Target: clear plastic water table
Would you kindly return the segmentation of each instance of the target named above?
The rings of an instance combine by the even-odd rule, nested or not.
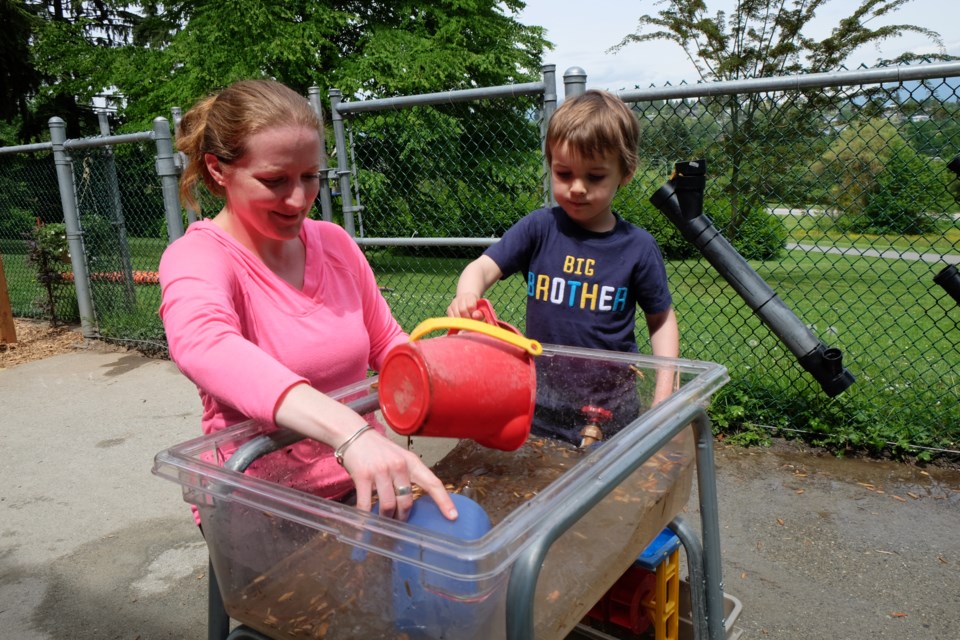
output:
[[[567,413],[553,410],[552,419],[587,420],[575,408],[595,405],[595,372],[629,376],[631,401],[617,404],[620,431],[585,449],[533,435],[518,451],[496,451],[464,439],[432,467],[451,492],[468,496],[483,508],[492,525],[479,537],[451,535],[369,513],[239,470],[238,457],[259,458],[268,468],[270,456],[281,455],[297,435],[247,422],[172,447],[156,455],[153,473],[181,484],[184,501],[197,506],[225,612],[243,627],[230,637],[311,638],[564,639],[665,526],[675,526],[686,548],[697,638],[724,638],[718,519],[711,429],[705,410],[712,394],[728,381],[726,369],[712,363],[544,345],[544,354],[538,357],[537,399],[574,408]],[[377,377],[336,391],[333,395],[382,424],[377,397]],[[699,534],[688,532],[678,516],[690,497],[693,477],[697,476],[701,527]],[[657,376],[671,378],[674,392],[652,407]],[[269,453],[248,453],[253,441],[267,442]]]

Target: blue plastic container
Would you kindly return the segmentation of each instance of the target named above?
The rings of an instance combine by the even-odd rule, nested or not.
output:
[[[466,636],[483,637],[482,627],[495,623],[495,598],[490,598],[489,587],[471,579],[455,577],[431,570],[435,568],[463,576],[475,575],[475,562],[468,559],[458,559],[432,552],[422,546],[400,542],[396,551],[415,562],[393,561],[393,605],[397,630],[413,638],[461,638]],[[477,540],[491,530],[493,524],[481,506],[467,497],[457,494],[451,494],[459,515],[455,521],[446,520],[430,496],[423,496],[414,503],[407,522],[411,525],[463,540]]]

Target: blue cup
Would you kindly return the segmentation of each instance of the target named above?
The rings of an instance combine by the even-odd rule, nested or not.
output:
[[[489,627],[495,623],[493,612],[496,603],[483,583],[467,578],[456,578],[401,560],[394,560],[392,581],[394,614],[397,629],[414,638],[490,637]],[[454,522],[445,518],[432,498],[424,496],[414,503],[407,522],[411,525],[467,541],[479,539],[492,528],[492,523],[481,506],[467,497],[457,494],[450,494],[459,514]],[[421,562],[428,567],[436,567],[466,576],[475,575],[475,564],[472,560],[456,558],[406,542],[399,542],[396,550],[402,557]]]

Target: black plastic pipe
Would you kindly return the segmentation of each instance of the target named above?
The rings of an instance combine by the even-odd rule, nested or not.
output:
[[[953,265],[949,265],[936,274],[933,279],[935,283],[939,285],[960,305],[960,271]]]
[[[936,274],[933,279],[935,283],[939,285],[960,305],[960,271],[953,265],[949,265]],[[948,168],[960,177],[960,155],[958,155],[948,164]]]
[[[727,281],[748,305],[797,358],[799,363],[815,378],[828,396],[833,397],[843,392],[855,381],[854,376],[843,367],[841,350],[825,346],[788,307],[703,214],[703,199],[706,176],[706,161],[676,162],[674,175],[649,199],[680,231]]]
[[[959,176],[960,176],[960,155],[958,155],[947,165],[949,169]]]

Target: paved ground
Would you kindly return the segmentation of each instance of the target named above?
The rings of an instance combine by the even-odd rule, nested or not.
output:
[[[197,435],[199,403],[193,388],[170,362],[147,359],[135,354],[88,351],[54,357],[0,371],[0,488],[0,636],[22,640],[72,639],[178,640],[205,637],[206,593],[206,551],[177,486],[149,474],[155,453]],[[955,638],[960,618],[960,473],[888,463],[839,460],[781,443],[771,449],[717,448],[725,589],[744,603],[738,623],[746,638],[820,639]],[[697,523],[695,499],[687,516]]]

